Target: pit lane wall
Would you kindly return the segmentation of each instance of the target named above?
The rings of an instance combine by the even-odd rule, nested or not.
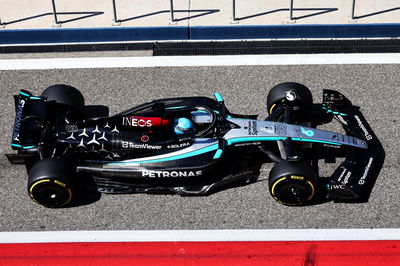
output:
[[[136,50],[151,50],[154,56],[185,55],[263,54],[354,53],[396,53],[400,51],[400,23],[390,23],[386,24],[354,24],[272,25],[188,26],[101,28],[29,29],[0,30],[0,54],[12,53],[95,51]]]
[[[355,38],[395,38],[400,37],[400,23],[391,23],[387,24],[339,24],[273,25],[245,25],[223,26],[193,26],[149,27],[103,28],[81,28],[49,29],[34,29],[0,30],[0,45],[41,44],[82,43],[125,42],[160,41],[219,40],[246,40],[269,39],[332,39]]]

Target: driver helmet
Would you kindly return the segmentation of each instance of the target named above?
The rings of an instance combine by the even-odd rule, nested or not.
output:
[[[175,123],[174,130],[176,134],[180,135],[187,134],[192,132],[194,128],[193,124],[191,120],[187,118],[177,118],[179,119],[175,119]]]

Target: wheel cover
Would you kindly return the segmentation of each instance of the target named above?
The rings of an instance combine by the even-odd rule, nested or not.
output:
[[[274,198],[278,201],[286,205],[303,205],[309,202],[314,196],[315,192],[315,188],[313,184],[308,180],[303,177],[295,176],[288,177],[283,177],[277,180],[273,185],[271,189],[271,193]]]
[[[57,180],[44,179],[46,180],[40,180],[36,182],[31,186],[29,190],[29,194],[32,199],[39,204],[47,207],[54,208],[63,206],[67,204],[71,201],[72,197],[72,191],[63,183]]]

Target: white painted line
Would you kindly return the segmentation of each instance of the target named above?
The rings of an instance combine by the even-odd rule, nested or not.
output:
[[[267,230],[181,230],[149,231],[145,230],[131,231],[60,231],[38,232],[0,232],[0,243],[51,243],[74,242],[169,242],[194,241],[198,242],[209,241],[346,241],[369,240],[400,240],[400,229],[269,229]]]
[[[6,59],[0,60],[0,70],[34,70],[57,69],[76,69],[99,68],[125,68],[148,67],[179,67],[202,66],[233,66],[256,65],[303,65],[348,64],[400,64],[400,53],[392,53],[388,54],[316,54],[282,55],[248,55],[226,56],[179,56],[157,57],[106,57],[100,58],[96,57],[88,58],[57,58],[35,59]]]

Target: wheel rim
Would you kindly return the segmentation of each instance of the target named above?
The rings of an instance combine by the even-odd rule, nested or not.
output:
[[[301,122],[308,121],[309,119],[309,113],[310,111],[305,104],[301,102],[296,101],[291,103],[294,110],[295,110],[293,113],[294,117],[292,118],[294,123],[295,122]],[[280,106],[285,102],[285,100],[281,100],[283,101],[275,103],[269,108],[268,113],[270,115]],[[283,114],[279,115],[281,116],[275,118],[274,121],[279,122],[283,122],[284,116],[283,118]]]
[[[272,187],[271,192],[273,197],[280,202],[287,205],[303,205],[310,201],[313,197],[315,193],[315,189],[313,184],[309,181],[304,179],[305,178],[300,179],[296,176],[294,180],[292,177],[284,177],[276,181]]]
[[[41,180],[36,182],[30,187],[29,194],[32,199],[39,204],[47,207],[54,208],[63,206],[69,203],[72,197],[72,191],[63,183],[59,181],[55,180],[45,179],[47,180]]]
[[[274,104],[270,107],[269,112],[269,114],[272,114],[273,110],[276,106],[278,104]]]

